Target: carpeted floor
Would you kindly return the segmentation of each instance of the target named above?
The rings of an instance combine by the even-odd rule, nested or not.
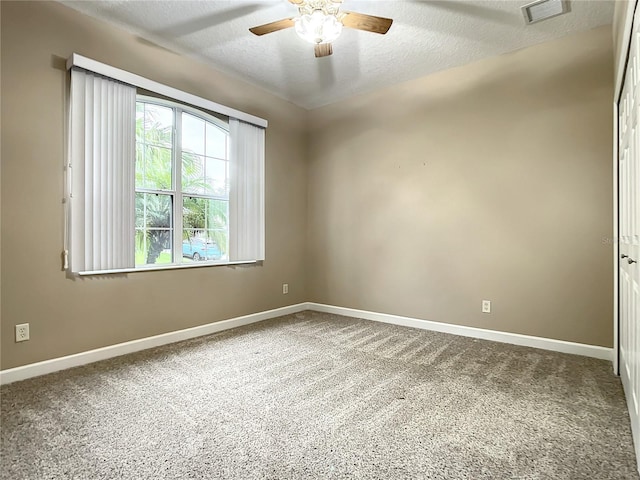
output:
[[[637,479],[630,427],[620,382],[612,373],[610,362],[311,312],[302,313],[9,385],[1,388],[1,479],[340,479]]]

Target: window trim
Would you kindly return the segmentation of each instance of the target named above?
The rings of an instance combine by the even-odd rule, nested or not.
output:
[[[82,271],[75,274],[80,276],[92,276],[106,274],[123,274],[145,272],[153,271],[172,270],[193,268],[214,267],[230,267],[257,264],[262,264],[263,260],[248,260],[246,261],[238,261],[218,262],[214,263],[210,262],[203,262],[188,264],[168,264],[157,266],[145,266],[130,268],[92,271]]]
[[[68,70],[75,66],[83,69],[88,70],[137,87],[201,108],[219,113],[266,129],[268,125],[268,121],[264,119],[217,103],[206,99],[135,74],[97,61],[83,56],[74,52],[67,60],[66,66]]]

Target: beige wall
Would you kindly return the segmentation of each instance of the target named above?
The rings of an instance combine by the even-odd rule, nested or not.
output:
[[[121,342],[304,301],[307,297],[304,270],[306,208],[305,111],[247,84],[221,74],[201,64],[154,46],[56,3],[1,2],[2,133],[2,320],[1,369],[7,368]],[[61,269],[63,214],[62,210],[65,72],[63,59],[75,52],[268,119],[267,146],[266,260],[263,266],[237,268],[221,267],[69,279]],[[29,321],[32,340],[17,344],[13,340],[13,325]],[[291,293],[283,297],[280,284],[288,281]]]
[[[612,277],[611,246],[602,240],[612,235],[611,141],[612,52],[611,29],[606,27],[431,76],[309,112],[187,58],[172,53],[54,3],[1,2],[2,131],[1,136],[2,369],[307,300],[395,314],[600,345],[611,346]],[[73,51],[268,119],[267,148],[267,260],[263,266],[240,268],[220,267],[71,279],[61,270],[65,74],[62,63]],[[29,321],[32,340],[17,345],[13,340],[13,325]],[[493,314],[480,314],[480,300],[493,300]],[[290,295],[281,295],[282,282],[290,283]]]
[[[430,76],[313,111],[310,115],[309,217],[309,289],[311,301],[439,321],[604,346],[612,346],[612,246],[605,240],[612,236],[612,56],[611,27],[604,27]],[[492,300],[493,313],[481,314],[481,299]]]

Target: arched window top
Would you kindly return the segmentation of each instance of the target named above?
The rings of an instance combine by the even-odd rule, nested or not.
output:
[[[215,115],[205,110],[175,101],[170,100],[149,95],[139,94],[137,96],[137,102],[147,103],[162,106],[187,113],[195,117],[197,117],[216,126],[227,133],[229,132],[229,117],[219,114]]]

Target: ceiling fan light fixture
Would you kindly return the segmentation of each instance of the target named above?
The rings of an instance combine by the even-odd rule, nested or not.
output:
[[[319,44],[330,43],[339,37],[342,31],[342,24],[335,15],[327,14],[319,9],[309,14],[302,15],[295,19],[295,29],[297,34],[304,40],[314,44]]]

